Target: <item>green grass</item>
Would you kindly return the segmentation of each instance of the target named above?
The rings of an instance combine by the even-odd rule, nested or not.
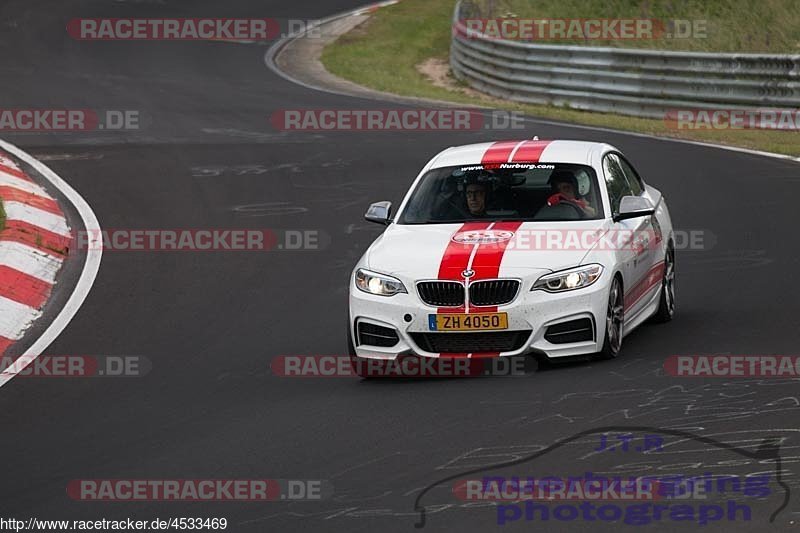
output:
[[[5,228],[6,214],[4,210],[3,205],[2,199],[0,199],[0,231],[1,231]]]
[[[705,21],[704,36],[689,38],[591,41],[590,45],[718,52],[743,52],[800,53],[800,7],[796,0],[596,0],[482,0],[476,3],[487,18],[514,16],[521,18],[599,19],[608,18],[645,18],[663,21]],[[585,44],[582,40],[562,40],[558,42]]]
[[[462,87],[450,88],[436,86],[417,70],[417,65],[430,58],[446,61],[449,53],[453,0],[404,0],[398,4],[380,9],[365,23],[326,47],[322,55],[323,64],[332,73],[367,87],[400,95],[424,97],[522,112],[539,118],[722,144],[800,156],[800,134],[796,132],[753,130],[690,131],[669,129],[663,121],[610,114],[579,111],[568,108],[538,105],[528,105],[479,97],[465,92]],[[582,3],[577,0],[537,0],[536,5],[568,5]],[[673,0],[675,5],[700,3],[687,0]],[[788,3],[782,0],[765,0],[765,4]],[[614,4],[634,4],[634,1],[616,0]],[[749,17],[740,14],[741,20]]]

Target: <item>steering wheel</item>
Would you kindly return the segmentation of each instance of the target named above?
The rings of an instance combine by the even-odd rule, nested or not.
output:
[[[557,205],[566,205],[574,209],[577,213],[580,219],[586,218],[587,214],[582,208],[575,204],[571,202],[565,200],[561,200]]]
[[[445,211],[445,207],[454,209],[453,210],[460,216],[464,218],[472,218],[472,215],[468,213],[468,210],[454,202],[452,196],[447,199],[446,203],[442,207],[441,211]]]

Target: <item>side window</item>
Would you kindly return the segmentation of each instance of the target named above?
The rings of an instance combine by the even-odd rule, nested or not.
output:
[[[633,167],[622,157],[616,156],[621,165],[623,171],[627,178],[629,184],[634,195],[640,195],[643,191],[643,187],[641,179]]]
[[[607,154],[603,160],[603,167],[606,183],[611,205],[612,214],[617,214],[619,211],[619,204],[623,196],[634,194],[630,187],[618,159],[616,155],[612,154]]]

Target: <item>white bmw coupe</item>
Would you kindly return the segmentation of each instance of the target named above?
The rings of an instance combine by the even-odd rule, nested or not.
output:
[[[365,219],[388,226],[356,264],[350,279],[348,343],[354,365],[373,359],[392,360],[405,355],[423,357],[499,357],[529,354],[551,358],[590,354],[609,359],[618,356],[624,336],[648,319],[668,322],[675,312],[675,259],[673,229],[665,199],[658,190],[647,184],[619,150],[607,144],[576,141],[532,140],[494,142],[447,148],[430,160],[415,180],[395,214],[388,201],[371,204]]]

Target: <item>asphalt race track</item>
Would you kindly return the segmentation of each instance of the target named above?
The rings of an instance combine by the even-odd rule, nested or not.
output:
[[[299,0],[95,1],[39,2],[7,0],[0,6],[3,108],[43,107],[139,110],[141,130],[3,135],[42,161],[82,193],[104,228],[266,228],[319,231],[328,243],[321,251],[230,252],[106,252],[93,290],[74,320],[49,349],[48,354],[142,355],[153,364],[146,377],[125,379],[15,379],[0,389],[1,517],[77,520],[200,516],[227,518],[229,531],[411,531],[419,519],[414,502],[422,489],[460,473],[526,456],[578,433],[610,426],[648,426],[644,433],[679,430],[725,442],[752,455],[690,439],[659,453],[613,452],[590,454],[599,441],[590,435],[519,467],[517,473],[631,472],[776,474],[774,456],[752,454],[767,438],[780,437],[781,479],[791,491],[785,508],[782,488],[752,505],[752,522],[712,521],[704,531],[792,530],[799,518],[800,392],[797,379],[676,379],[663,375],[664,358],[677,354],[796,354],[800,311],[797,211],[800,166],[788,161],[675,142],[531,122],[524,132],[283,132],[273,129],[268,119],[275,110],[309,108],[373,109],[381,104],[297,87],[266,69],[263,58],[267,45],[205,42],[78,42],[63,30],[72,17],[263,17],[314,19],[359,6],[364,0],[317,2]],[[677,229],[704,232],[704,250],[678,250],[677,317],[667,325],[646,325],[625,339],[622,358],[607,362],[579,361],[541,369],[524,377],[436,380],[283,379],[272,374],[269,362],[278,355],[343,354],[348,278],[352,267],[381,228],[362,219],[369,202],[387,199],[397,203],[429,156],[450,145],[532,136],[607,141],[624,151],[647,180],[665,193]],[[319,502],[87,502],[71,500],[65,491],[70,479],[316,479],[328,481],[334,492]],[[523,520],[499,528],[493,509],[456,500],[448,480],[425,493],[426,531],[479,531],[517,529],[596,531],[635,527],[578,520],[547,525]],[[675,531],[698,528],[697,523],[665,521],[651,528]]]

